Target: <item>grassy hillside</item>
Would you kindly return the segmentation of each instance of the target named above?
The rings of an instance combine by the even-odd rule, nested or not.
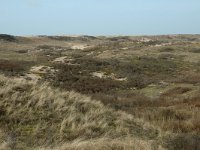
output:
[[[0,79],[0,116],[1,124],[0,122],[1,130],[1,145],[13,149],[30,149],[34,147],[55,147],[64,143],[68,143],[62,148],[66,149],[70,148],[71,149],[81,148],[83,144],[84,149],[99,149],[103,148],[110,149],[123,149],[123,147],[134,149],[135,148],[145,146],[141,143],[148,144],[149,139],[155,139],[158,135],[158,131],[152,128],[143,129],[141,125],[133,120],[133,116],[120,112],[115,111],[111,109],[99,102],[90,100],[92,98],[73,92],[66,92],[51,88],[46,84],[37,84],[37,85],[27,82],[20,82],[13,79],[9,79],[1,76]],[[78,141],[79,145],[75,145]]]
[[[178,35],[133,37],[129,36],[119,37],[103,37],[79,36],[75,37],[63,36],[18,37],[6,35],[0,35],[0,42],[0,144],[0,149],[5,150],[9,149],[13,150],[18,149],[49,150],[66,149],[98,149],[117,149],[121,150],[138,149],[152,150],[157,149],[167,149],[172,150],[183,149],[200,150],[200,57],[200,35]]]

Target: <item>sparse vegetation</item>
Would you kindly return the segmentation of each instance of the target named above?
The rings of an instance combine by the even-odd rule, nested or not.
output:
[[[10,42],[15,42],[16,40],[16,38],[14,36],[5,34],[0,34],[0,40]]]
[[[175,51],[175,49],[171,47],[165,47],[161,49],[160,48],[160,52],[171,52]]]
[[[85,36],[71,37],[63,36],[16,37],[0,35],[0,48],[0,77],[0,149],[5,150],[21,150],[25,149],[36,150],[98,150],[102,149],[109,150],[130,150],[134,149],[159,150],[163,148],[171,150],[184,149],[198,150],[200,147],[199,143],[200,137],[200,76],[199,57],[198,52],[200,44],[200,37],[197,35],[138,37],[125,36],[123,37],[97,37]]]
[[[35,63],[33,62],[27,61],[23,61],[7,60],[0,60],[0,72],[6,75],[13,76],[21,75],[27,71],[29,68],[30,70],[30,66],[31,66]]]
[[[191,52],[196,53],[200,53],[200,48],[193,48],[191,51]]]
[[[5,132],[10,139],[0,139],[8,144],[11,149],[27,149],[32,147],[47,146],[55,146],[63,143],[64,142],[71,142],[73,145],[73,141],[79,139],[82,141],[90,142],[90,139],[97,139],[97,142],[111,139],[114,143],[114,147],[121,149],[124,144],[130,142],[125,140],[124,142],[118,144],[114,141],[123,138],[131,138],[138,137],[142,138],[146,137],[153,138],[157,138],[157,131],[153,129],[143,129],[139,124],[134,121],[132,117],[123,113],[117,112],[105,106],[99,102],[93,101],[88,97],[79,94],[75,92],[62,92],[57,89],[54,89],[45,84],[39,85],[34,85],[27,82],[21,83],[14,80],[11,80],[1,76],[0,79],[1,84],[0,91],[0,123],[1,130]],[[131,144],[126,146],[134,148],[134,145]],[[110,145],[109,142],[105,148]],[[136,130],[142,130],[139,132]]]

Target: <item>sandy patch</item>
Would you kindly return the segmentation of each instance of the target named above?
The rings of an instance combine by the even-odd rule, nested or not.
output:
[[[59,57],[52,61],[54,62],[65,63],[65,58],[66,60],[67,56],[62,56],[64,57]]]
[[[160,44],[156,44],[155,47],[159,47],[172,45],[172,43],[164,43]]]
[[[27,81],[31,82],[32,83],[36,83],[40,80],[42,79],[42,75],[47,74],[47,73],[50,74],[55,72],[56,70],[55,71],[52,67],[46,66],[33,66],[28,73],[27,73],[23,76],[13,78],[15,79],[15,80],[20,82]]]
[[[42,77],[39,75],[31,73],[27,73],[29,74],[26,74],[25,78],[26,80],[30,80],[34,82],[35,82],[39,81]]]
[[[77,49],[82,50],[83,50],[89,46],[83,45],[74,45],[70,48],[75,50]]]
[[[91,52],[85,55],[89,56],[94,54],[94,51]]]
[[[95,72],[91,74],[95,77],[102,78],[107,78],[105,74],[106,73],[100,72]]]
[[[54,67],[44,66],[33,66],[30,70],[31,73],[38,74],[44,74],[56,71],[52,68]]]
[[[107,79],[105,78],[109,78],[113,80],[120,81],[125,81],[128,79],[126,78],[117,78],[115,74],[113,73],[109,75],[105,75],[107,74],[104,72],[93,72],[92,75],[94,77],[103,78]]]
[[[140,42],[149,42],[154,41],[152,39],[148,38],[143,38],[138,41]]]
[[[64,57],[55,58],[57,59],[53,60],[53,62],[58,63],[63,63],[69,65],[79,65],[81,64],[74,63],[74,59],[72,58],[67,58],[67,56],[62,56]]]

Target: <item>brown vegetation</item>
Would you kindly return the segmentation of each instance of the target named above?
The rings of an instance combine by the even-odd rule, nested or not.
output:
[[[5,76],[0,76],[0,149],[5,150],[9,149],[54,150],[77,150],[81,149],[86,150],[115,149],[119,150],[140,149],[167,149],[171,150],[184,149],[199,150],[200,146],[199,142],[200,138],[200,72],[199,57],[200,36],[196,35],[172,35],[174,36],[130,37],[132,36],[116,37],[100,37],[82,36],[72,37],[60,36],[21,37],[14,37],[16,41],[10,42],[1,39],[0,52],[0,73]],[[79,48],[80,45],[84,45],[84,48]]]

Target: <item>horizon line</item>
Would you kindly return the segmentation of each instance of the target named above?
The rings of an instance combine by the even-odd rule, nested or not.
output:
[[[59,36],[57,37],[62,36],[76,37],[85,36],[101,37],[103,36],[104,37],[113,37],[128,36],[132,37],[143,36],[173,36],[188,35],[200,35],[200,33],[196,33],[194,34],[190,33],[186,33],[170,34],[107,34],[109,35],[104,34],[100,35],[102,34],[97,35],[87,34],[38,34],[22,35],[12,34],[4,33],[0,33],[0,35],[7,35],[19,37],[32,37],[47,36]]]

